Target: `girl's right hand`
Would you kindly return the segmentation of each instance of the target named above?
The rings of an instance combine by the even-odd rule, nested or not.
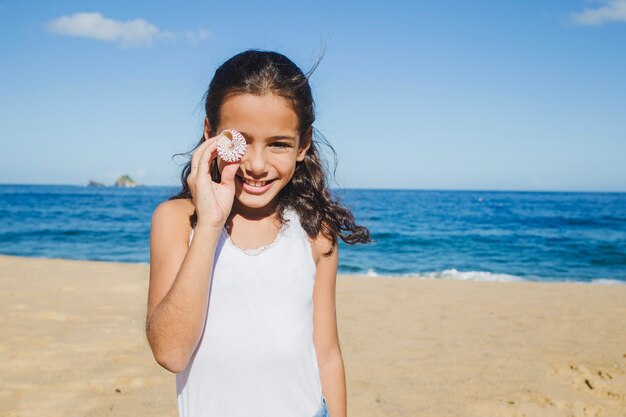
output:
[[[196,211],[198,222],[213,227],[221,229],[224,225],[232,208],[235,192],[235,175],[241,162],[226,163],[221,173],[221,183],[217,183],[212,180],[209,168],[212,162],[217,156],[217,135],[204,141],[192,154],[191,169],[187,181]]]

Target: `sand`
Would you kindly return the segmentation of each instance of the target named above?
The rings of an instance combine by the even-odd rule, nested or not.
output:
[[[626,285],[597,285],[566,283],[480,282],[339,275],[337,301],[340,340],[346,369],[349,417],[481,416],[520,416],[626,417]],[[0,256],[0,416],[176,416],[175,376],[155,363],[144,333],[149,268],[145,265]]]

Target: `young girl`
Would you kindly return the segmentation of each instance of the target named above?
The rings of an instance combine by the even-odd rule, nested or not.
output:
[[[338,339],[335,305],[335,290],[338,259],[338,237],[349,244],[370,242],[368,229],[356,225],[352,213],[331,197],[326,185],[326,172],[317,150],[313,133],[314,105],[307,76],[292,61],[280,53],[248,50],[229,59],[217,69],[206,94],[204,134],[182,174],[182,191],[157,207],[152,218],[150,245],[151,259],[146,334],[157,363],[176,374],[178,408],[180,417],[346,417],[347,411],[344,367]],[[229,163],[217,156],[217,137],[225,128],[240,131],[248,144],[241,160]]]

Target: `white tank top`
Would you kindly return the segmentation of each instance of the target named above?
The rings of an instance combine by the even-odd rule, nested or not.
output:
[[[204,331],[186,369],[176,375],[178,410],[181,417],[311,417],[320,408],[322,389],[313,338],[313,290],[316,269],[309,241],[295,210],[286,210],[284,216],[287,222],[269,247],[256,255],[250,255],[234,245],[224,228],[217,244]],[[193,229],[189,241],[193,239]]]

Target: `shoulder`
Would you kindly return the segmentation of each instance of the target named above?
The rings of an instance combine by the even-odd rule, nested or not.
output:
[[[193,202],[189,199],[175,199],[171,200],[167,200],[160,203],[156,208],[152,216],[169,216],[173,215],[184,216],[191,216],[195,209]]]
[[[328,264],[331,268],[333,264],[337,266],[338,258],[338,247],[337,243],[333,244],[331,240],[324,235],[321,231],[313,238],[306,233],[301,223],[301,217],[299,213],[292,209],[287,209],[287,217],[291,219],[295,219],[299,221],[299,227],[311,246],[311,250],[314,262],[318,268],[324,264]],[[323,255],[327,253],[332,250],[331,254],[327,256]]]
[[[152,226],[166,226],[170,228],[185,230],[190,233],[191,227],[189,220],[195,209],[193,202],[189,199],[174,199],[161,202],[155,209],[152,216]]]
[[[320,232],[314,239],[308,238],[311,245],[313,258],[317,266],[322,262],[331,262],[337,258],[338,252],[338,245],[336,244],[333,245],[331,240],[325,236]],[[333,251],[331,255],[327,256],[323,255],[332,250]]]

